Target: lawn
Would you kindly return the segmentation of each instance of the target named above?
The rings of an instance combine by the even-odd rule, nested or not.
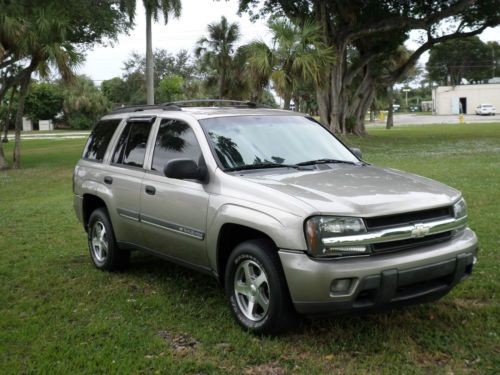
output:
[[[123,273],[102,273],[91,266],[83,230],[76,220],[72,207],[71,186],[72,169],[80,154],[84,140],[29,140],[22,142],[23,170],[0,172],[0,373],[231,373],[266,374],[301,373],[307,374],[338,373],[465,373],[492,374],[500,372],[500,306],[499,301],[500,255],[500,124],[420,126],[371,130],[366,138],[347,138],[346,143],[361,147],[366,161],[412,172],[436,179],[459,189],[465,194],[469,207],[470,225],[481,239],[479,261],[471,278],[438,302],[382,313],[360,316],[344,316],[329,320],[306,321],[298,331],[276,338],[258,338],[241,331],[233,321],[221,290],[214,279],[145,255],[134,254],[131,267]],[[8,143],[6,152],[10,155],[12,143]]]

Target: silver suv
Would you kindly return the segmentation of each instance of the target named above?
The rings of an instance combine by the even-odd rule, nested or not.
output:
[[[351,150],[311,117],[293,112],[260,108],[250,103],[230,102],[224,107],[193,107],[190,102],[122,108],[104,117],[94,128],[74,172],[74,208],[87,233],[90,255],[96,267],[107,271],[127,265],[131,250],[141,250],[214,276],[223,284],[234,317],[242,327],[256,333],[277,334],[298,324],[298,316],[369,310],[439,299],[470,274],[476,260],[477,237],[467,226],[467,208],[460,192],[433,180],[395,170],[373,166],[363,161],[359,150]]]

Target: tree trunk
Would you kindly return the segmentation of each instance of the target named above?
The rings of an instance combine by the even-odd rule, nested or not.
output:
[[[5,154],[4,152],[3,145],[4,144],[0,143],[0,171],[3,170],[5,170],[9,168],[9,166],[5,158]]]
[[[388,112],[387,116],[386,129],[390,129],[394,126],[393,119],[393,112],[394,108],[393,103],[393,88],[392,83],[387,89],[388,95],[388,99],[389,103]]]
[[[372,105],[375,94],[375,88],[373,84],[374,83],[370,83],[368,87],[367,91],[365,91],[356,111],[355,122],[353,130],[352,130],[354,134],[359,135],[366,135],[365,120],[365,116],[369,109]]]
[[[13,86],[11,90],[11,94],[10,96],[9,103],[7,111],[5,118],[5,120],[3,132],[3,137],[1,142],[6,143],[8,143],[8,132],[9,124],[12,114],[12,110],[14,97],[17,90],[17,86]]]
[[[148,6],[146,9],[146,70],[146,83],[147,105],[153,105],[155,101],[154,96],[154,62],[152,44],[152,13]]]
[[[330,129],[330,105],[331,101],[330,96],[330,87],[324,88],[316,88],[316,92],[318,107],[319,114],[321,123],[325,128]]]
[[[291,99],[291,95],[289,94],[285,94],[284,99],[283,97],[284,101],[284,105],[283,109],[285,110],[289,110],[290,109]]]
[[[13,168],[18,169],[21,167],[20,152],[21,133],[24,111],[24,106],[29,87],[31,75],[31,72],[27,72],[25,76],[21,81],[20,89],[18,97],[18,105],[15,124],[15,141],[13,153]]]
[[[295,95],[293,95],[293,99],[294,103],[295,111],[300,112],[300,100],[299,96]]]
[[[220,73],[219,82],[219,99],[224,99],[225,94],[226,78],[226,72],[225,68],[222,68]]]

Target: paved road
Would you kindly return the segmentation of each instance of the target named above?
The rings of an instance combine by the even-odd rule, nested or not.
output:
[[[61,139],[78,139],[87,138],[91,132],[87,131],[64,131],[44,132],[40,132],[34,131],[32,132],[21,133],[21,137],[23,140],[44,139],[49,139],[54,140]],[[14,139],[14,134],[9,132],[8,137],[9,141]]]
[[[417,125],[446,124],[459,124],[459,115],[429,115],[407,114],[394,114],[394,122],[395,126]],[[22,140],[43,139],[78,139],[87,138],[90,133],[89,131],[64,131],[42,132],[40,133],[35,131],[31,132],[22,133]],[[465,123],[477,123],[500,122],[500,113],[493,116],[464,115],[464,119]],[[385,120],[381,121],[377,119],[374,123],[366,122],[369,127],[380,127],[385,126]],[[8,138],[9,140],[14,138],[14,133],[9,133]]]
[[[394,125],[419,125],[442,124],[459,124],[459,115],[428,115],[406,114],[394,114]],[[496,114],[495,116],[489,116],[467,115],[464,116],[464,123],[479,123],[496,122],[500,122],[500,114]],[[378,125],[385,125],[385,121],[381,121],[377,120],[375,124]]]

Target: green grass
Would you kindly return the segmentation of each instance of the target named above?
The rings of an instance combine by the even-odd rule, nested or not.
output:
[[[499,306],[500,238],[498,229],[500,213],[500,124],[477,124],[458,127],[444,125],[371,130],[366,138],[346,138],[347,143],[361,147],[368,162],[413,172],[436,179],[463,191],[469,205],[470,225],[478,234],[481,248],[479,261],[472,277],[440,301],[430,304],[363,316],[346,316],[328,320],[307,322],[297,331],[278,338],[258,338],[241,331],[232,320],[222,292],[211,278],[141,254],[135,254],[130,269],[122,273],[100,272],[90,265],[84,232],[74,217],[71,195],[71,174],[85,140],[32,140],[22,142],[23,170],[0,172],[0,373],[278,373],[320,374],[325,373],[462,373],[498,373],[500,366],[500,310]],[[12,143],[8,143],[7,152],[10,156]]]

